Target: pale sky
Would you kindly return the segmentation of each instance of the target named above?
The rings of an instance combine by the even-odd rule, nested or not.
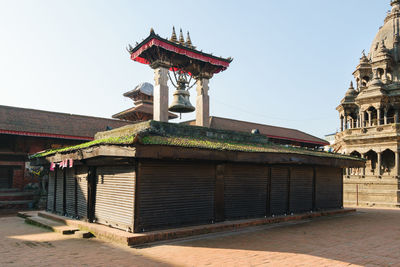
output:
[[[132,61],[125,49],[128,44],[135,44],[148,36],[151,27],[162,37],[170,37],[173,26],[185,32],[189,30],[193,44],[205,52],[224,57],[233,57],[234,61],[227,70],[214,76],[210,83],[210,115],[298,129],[320,137],[336,131],[339,125],[338,113],[335,109],[346,92],[363,49],[368,52],[373,39],[390,8],[389,0],[320,0],[208,1],[188,1],[70,0],[0,0],[0,105],[14,106],[110,118],[114,114],[133,106],[132,101],[122,96],[124,92],[131,90],[138,84],[145,81],[153,83],[153,72],[149,66]],[[183,115],[183,120],[194,119],[195,113]],[[191,103],[195,105],[195,90],[191,89]],[[170,96],[175,88],[170,87]]]

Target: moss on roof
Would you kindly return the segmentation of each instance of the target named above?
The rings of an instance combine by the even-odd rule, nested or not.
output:
[[[246,152],[282,153],[289,153],[325,157],[357,160],[363,160],[358,158],[346,155],[330,153],[326,152],[310,150],[288,146],[285,146],[271,143],[267,144],[239,143],[221,140],[203,139],[197,139],[181,137],[150,136],[141,137],[140,143],[146,145],[161,145],[194,148],[220,150]]]
[[[135,139],[136,135],[127,135],[129,136],[113,137],[96,140],[69,147],[62,148],[58,149],[52,149],[44,151],[34,154],[29,157],[32,158],[30,159],[43,157],[58,153],[69,152],[75,151],[81,149],[88,148],[97,145],[126,145],[133,144]]]
[[[270,143],[253,143],[237,142],[229,140],[219,140],[207,138],[172,136],[167,136],[151,135],[147,133],[136,133],[131,135],[116,137],[111,137],[92,141],[74,146],[59,149],[49,150],[35,154],[30,157],[31,159],[49,156],[58,153],[67,153],[95,146],[106,145],[133,145],[137,144],[148,145],[160,145],[191,148],[208,149],[224,151],[253,152],[276,153],[288,153],[324,157],[345,159],[358,160],[362,160],[357,158],[345,155],[331,153],[304,149]]]

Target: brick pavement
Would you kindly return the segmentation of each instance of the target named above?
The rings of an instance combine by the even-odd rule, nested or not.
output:
[[[294,222],[277,225],[269,225],[249,228],[235,232],[225,233],[219,233],[160,243],[155,245],[136,248],[128,248],[93,239],[89,240],[78,239],[50,232],[30,225],[24,224],[22,219],[15,217],[0,217],[0,266],[156,266],[163,265],[186,266],[350,266],[400,266],[400,210],[386,209],[360,209],[357,213],[337,216],[318,218],[310,221]]]

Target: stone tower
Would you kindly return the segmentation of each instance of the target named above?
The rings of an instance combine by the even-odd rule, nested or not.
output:
[[[349,154],[366,159],[366,168],[358,169],[346,169],[344,176],[344,204],[352,205],[399,206],[399,173],[400,126],[399,121],[400,97],[400,0],[391,0],[392,9],[387,15],[373,42],[368,55],[363,54],[357,67],[353,74],[355,79],[355,85],[351,84],[340,104],[337,108],[340,118],[340,132],[336,134],[335,150],[340,153]]]

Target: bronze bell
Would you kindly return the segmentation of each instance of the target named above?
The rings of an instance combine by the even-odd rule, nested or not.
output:
[[[193,112],[195,109],[190,102],[190,94],[186,89],[185,91],[187,82],[182,75],[178,80],[177,83],[178,84],[177,89],[174,93],[173,96],[173,100],[168,110],[172,112],[182,113],[186,113]]]
[[[174,92],[173,96],[173,100],[168,110],[172,112],[182,113],[186,113],[193,112],[195,109],[190,102],[190,93],[186,90],[179,90],[179,89]]]

